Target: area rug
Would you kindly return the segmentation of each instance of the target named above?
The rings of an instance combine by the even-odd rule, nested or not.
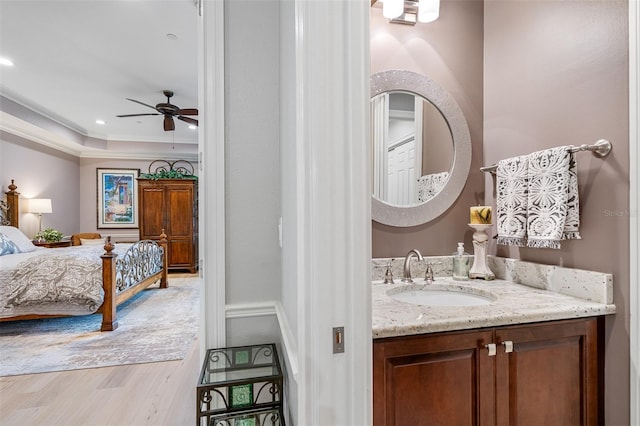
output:
[[[175,278],[169,276],[169,288],[163,289],[154,286],[142,291],[133,298],[119,306],[117,312],[119,328],[111,332],[100,332],[101,315],[10,322],[0,323],[0,376],[5,376],[80,369],[182,359],[198,334],[199,296],[199,277]]]

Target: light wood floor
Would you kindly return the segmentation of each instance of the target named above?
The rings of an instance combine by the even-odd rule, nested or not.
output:
[[[66,426],[109,425],[125,426],[154,425],[195,426],[195,390],[200,369],[198,341],[196,340],[183,360],[39,374],[4,377],[0,377],[0,426],[27,426],[62,425]]]

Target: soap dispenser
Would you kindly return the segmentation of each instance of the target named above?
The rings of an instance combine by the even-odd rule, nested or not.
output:
[[[469,254],[464,252],[464,242],[459,242],[457,247],[457,251],[453,255],[453,279],[458,280],[469,280],[470,263],[470,259]]]

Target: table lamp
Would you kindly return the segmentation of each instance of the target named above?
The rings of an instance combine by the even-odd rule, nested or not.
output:
[[[41,223],[42,217],[42,213],[52,213],[52,204],[51,199],[30,199],[28,206],[28,213],[34,213],[38,214],[39,220],[39,228],[38,232],[42,231]]]

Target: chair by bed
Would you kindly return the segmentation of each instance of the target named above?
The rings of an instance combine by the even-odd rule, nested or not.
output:
[[[71,236],[71,240],[72,246],[77,246],[82,245],[82,240],[95,240],[102,239],[102,237],[100,233],[77,233],[79,234],[74,234]]]
[[[0,309],[6,309],[0,317],[0,321],[26,320],[93,313],[102,313],[101,331],[112,331],[118,327],[117,306],[151,285],[159,282],[160,288],[167,288],[167,240],[163,230],[159,241],[143,240],[116,249],[109,235],[105,238],[103,247],[93,245],[53,249],[37,248],[20,251],[15,244],[16,252],[0,257],[0,265],[13,265],[11,270],[0,268],[4,283],[10,288],[9,277],[22,275],[21,288],[15,287],[9,302],[2,299]],[[36,272],[30,276],[31,268],[37,268],[39,263],[46,264],[47,256],[56,256],[55,261],[50,258],[48,263],[56,265],[56,262],[73,262],[77,256],[78,263],[88,264],[92,271],[91,281],[101,283],[104,296],[96,311],[76,314],[67,314],[68,306],[56,306],[57,301],[45,301],[46,309],[44,314],[36,307],[39,302],[30,300],[13,313],[9,306],[27,292],[44,293],[48,292],[32,290],[27,287],[36,281]],[[18,228],[19,207],[17,187],[12,179],[5,201],[0,201],[0,223],[5,231],[14,233],[14,238],[26,238]],[[60,288],[69,288],[83,272],[78,273],[78,266],[70,267],[76,275],[74,279],[55,285]],[[44,277],[42,285],[48,285],[54,280]],[[28,240],[19,242],[24,245],[31,244]],[[83,238],[80,234],[76,234],[78,239]],[[101,239],[101,234],[96,234]]]

